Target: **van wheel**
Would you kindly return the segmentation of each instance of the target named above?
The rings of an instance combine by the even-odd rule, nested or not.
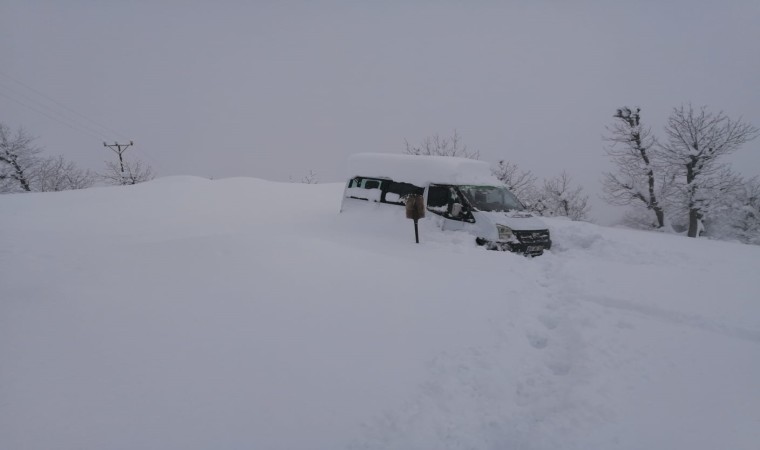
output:
[[[501,251],[505,249],[500,245],[496,243],[486,240],[482,238],[476,238],[475,240],[477,245],[485,247],[488,250],[497,250]]]

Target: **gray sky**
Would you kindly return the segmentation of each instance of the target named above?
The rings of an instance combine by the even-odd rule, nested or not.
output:
[[[686,102],[704,105],[760,126],[760,7],[759,1],[576,1],[388,1],[384,2],[280,1],[78,1],[0,0],[0,120],[11,127],[24,126],[50,154],[62,154],[88,168],[100,169],[104,160],[113,157],[101,142],[135,140],[128,153],[149,162],[160,175],[186,174],[215,177],[251,176],[274,180],[300,179],[312,168],[322,182],[342,180],[345,157],[359,151],[402,152],[405,138],[414,145],[431,134],[450,135],[455,128],[470,149],[479,150],[484,161],[508,159],[544,178],[566,169],[592,196],[596,216],[604,222],[608,215],[598,196],[600,173],[608,168],[601,137],[616,107],[641,105],[643,118],[658,134],[672,108]],[[760,141],[754,141],[732,158],[745,175],[760,174]]]

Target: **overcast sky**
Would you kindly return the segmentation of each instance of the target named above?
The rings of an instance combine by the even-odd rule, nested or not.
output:
[[[104,160],[113,157],[101,142],[134,140],[135,146],[126,153],[149,162],[160,175],[188,174],[212,177],[251,176],[274,180],[299,179],[313,169],[321,181],[342,181],[345,158],[355,152],[402,152],[406,138],[412,145],[433,134],[449,135],[456,129],[466,145],[488,161],[508,160],[545,178],[566,169],[592,196],[597,218],[607,220],[603,202],[598,199],[600,172],[609,168],[601,139],[616,107],[640,105],[643,119],[659,134],[671,109],[684,103],[704,105],[760,126],[760,1],[452,1],[218,1],[78,1],[0,0],[0,121],[14,128],[24,126],[50,154],[62,154],[88,168],[100,169]],[[746,175],[760,174],[760,141],[754,141],[734,156],[733,161]]]

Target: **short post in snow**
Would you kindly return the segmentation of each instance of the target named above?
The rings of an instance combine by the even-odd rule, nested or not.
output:
[[[415,194],[411,194],[406,197],[405,205],[406,207],[406,218],[414,220],[415,237],[416,243],[419,243],[418,220],[425,217],[425,210],[423,196]]]

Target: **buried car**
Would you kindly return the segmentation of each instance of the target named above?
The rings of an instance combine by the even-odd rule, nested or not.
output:
[[[426,208],[442,230],[464,231],[473,235],[477,244],[490,249],[511,251],[536,256],[551,248],[550,233],[545,223],[526,210],[518,198],[491,174],[490,165],[481,161],[450,157],[362,153],[351,156],[348,163],[350,176],[345,189],[341,211],[354,202],[374,202],[403,206],[410,195],[422,196]]]

